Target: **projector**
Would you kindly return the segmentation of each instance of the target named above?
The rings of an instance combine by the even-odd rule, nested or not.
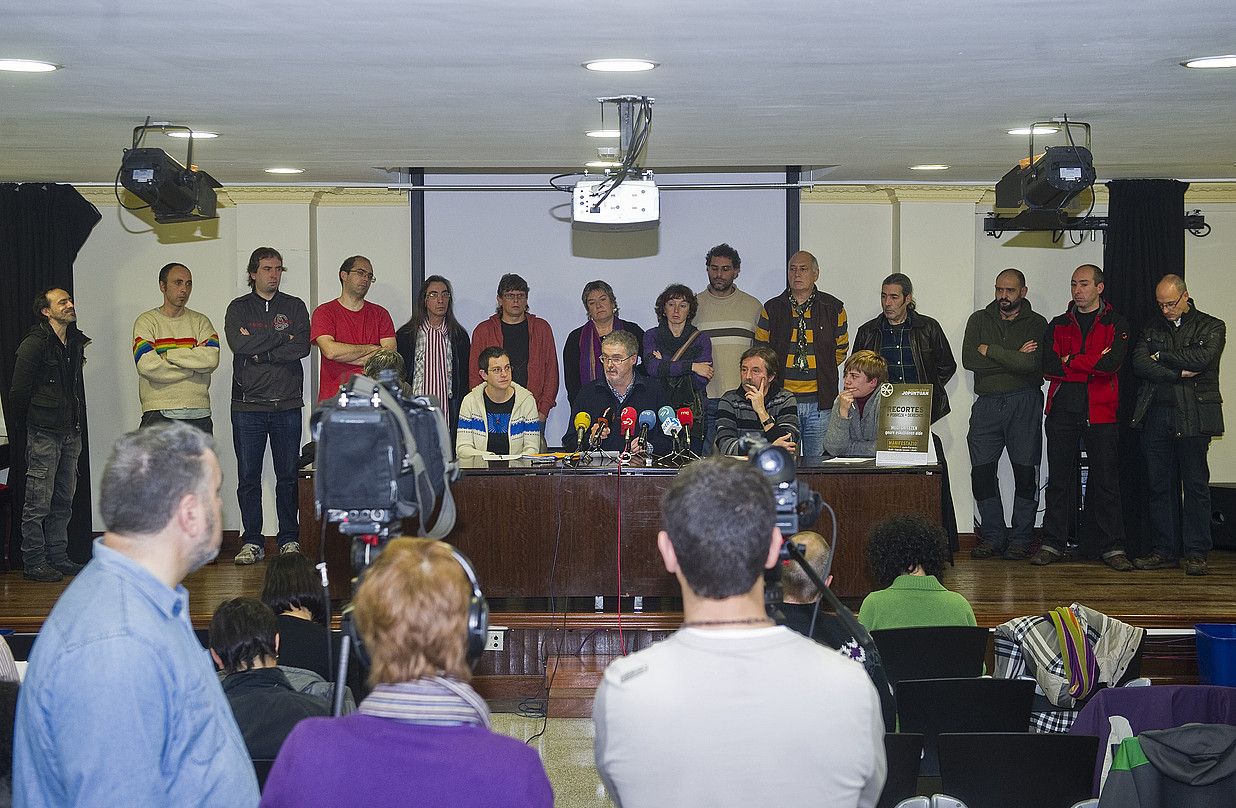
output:
[[[996,185],[996,208],[1019,208],[1023,203],[1031,210],[1061,210],[1076,196],[1093,185],[1096,175],[1090,150],[1086,146],[1048,146],[1043,153],[1032,160],[1026,159],[1006,173]]]
[[[572,205],[572,221],[575,228],[580,230],[609,232],[646,230],[656,228],[659,223],[659,192],[653,179],[627,179],[619,184],[606,197],[606,189],[613,185],[613,178],[592,180],[581,180],[574,187]]]
[[[133,148],[125,150],[118,180],[125,188],[149,205],[158,223],[162,224],[210,219],[216,218],[217,198],[214,189],[223,186],[206,172],[184,166],[159,148]]]

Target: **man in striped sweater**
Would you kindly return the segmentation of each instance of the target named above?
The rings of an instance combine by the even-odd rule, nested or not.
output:
[[[160,269],[159,285],[164,297],[163,305],[138,315],[133,327],[133,352],[139,378],[139,397],[143,411],[140,427],[177,419],[209,433],[213,432],[209,395],[211,375],[219,364],[219,341],[217,333],[208,317],[187,307],[193,284],[190,270],[182,264],[170,263]]]
[[[794,453],[799,439],[798,407],[795,396],[776,384],[777,353],[767,346],[755,346],[745,351],[741,356],[739,365],[741,384],[738,388],[727,392],[720,399],[717,415],[716,453],[732,455],[746,454],[740,447],[740,439],[745,436],[759,436]]]

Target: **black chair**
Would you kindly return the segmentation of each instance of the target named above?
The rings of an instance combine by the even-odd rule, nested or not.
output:
[[[1069,808],[1076,803],[1090,798],[1093,763],[1099,744],[1098,737],[1020,732],[1016,733],[975,733],[965,734],[943,733],[938,736],[938,746],[941,782],[944,793],[961,800],[969,808]]]
[[[897,683],[905,679],[929,679],[975,677],[981,676],[990,633],[987,628],[968,626],[943,626],[875,630],[870,632],[878,649],[890,683],[896,688]]]
[[[923,745],[923,735],[912,733],[885,733],[884,740],[887,764],[887,774],[884,786],[876,808],[893,808],[903,800],[915,795]]]
[[[1020,733],[1028,730],[1035,685],[1033,680],[977,678],[954,678],[950,679],[904,680],[897,686],[898,715],[901,730],[924,735],[924,753],[919,776],[936,777],[939,770],[936,753],[936,737],[941,733],[988,733],[995,732]]]
[[[274,758],[267,758],[265,759],[252,759],[252,763],[254,767],[260,790],[263,790],[272,767],[275,760]]]

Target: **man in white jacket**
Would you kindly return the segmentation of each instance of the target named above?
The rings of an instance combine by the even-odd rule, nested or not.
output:
[[[464,397],[460,409],[456,442],[456,454],[460,459],[482,457],[487,453],[501,455],[521,455],[539,452],[541,444],[540,423],[535,399],[530,391],[513,381],[510,357],[502,347],[490,347],[482,351],[478,359],[478,374],[483,381]]]

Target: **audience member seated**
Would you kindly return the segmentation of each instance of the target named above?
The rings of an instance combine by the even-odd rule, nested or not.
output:
[[[579,390],[584,386],[602,378],[604,370],[601,361],[601,339],[614,330],[622,330],[632,334],[641,345],[645,331],[635,323],[620,319],[618,315],[618,306],[612,287],[604,280],[594,280],[585,285],[581,296],[588,320],[586,324],[571,332],[564,343],[562,355],[562,367],[569,403],[574,408]]]
[[[378,349],[365,363],[362,370],[362,375],[376,380],[383,370],[394,370],[401,390],[407,396],[412,396],[412,387],[407,381],[405,364],[402,356],[397,350],[385,349]],[[444,402],[438,402],[446,412]]]
[[[797,403],[794,395],[784,390],[776,381],[777,354],[770,348],[762,345],[749,348],[740,357],[741,386],[722,395],[717,407],[715,444],[717,453],[731,455],[746,455],[739,447],[740,439],[745,436],[761,437],[776,445],[782,446],[792,453],[796,453],[799,434]]]
[[[361,806],[449,805],[458,808],[548,808],[554,802],[551,787],[536,751],[522,742],[490,731],[488,705],[468,684],[471,672],[467,651],[469,607],[474,595],[469,576],[449,545],[424,539],[399,538],[389,542],[366,572],[355,598],[355,624],[371,664],[369,679],[374,689],[351,717],[306,719],[292,730],[272,768],[260,803],[267,808],[356,805]]]
[[[880,354],[868,349],[854,352],[846,361],[843,367],[843,388],[834,402],[824,440],[825,454],[837,457],[874,457],[877,429],[882,398],[875,394],[880,386],[888,377],[887,363]]]
[[[706,398],[706,388],[713,375],[711,339],[692,324],[698,309],[698,302],[693,292],[683,284],[670,284],[657,298],[654,309],[659,324],[645,332],[642,347],[643,364],[648,375],[658,379],[667,390],[670,405],[676,409],[683,407],[691,409],[698,428],[693,433],[692,448],[697,454],[701,451],[705,429],[702,401]]]
[[[821,611],[821,593],[797,562],[791,562],[784,567],[782,578],[783,602],[781,609],[786,627],[838,651],[844,656],[862,663],[879,694],[886,732],[894,732],[896,727],[896,704],[884,668],[873,663],[851,632],[835,613]],[[787,540],[799,545],[808,564],[818,576],[824,576],[830,548],[822,534],[803,530]],[[830,573],[825,580],[825,585],[831,587],[833,577]]]
[[[614,331],[601,339],[601,356],[605,377],[581,387],[572,415],[572,424],[579,413],[588,413],[591,425],[586,437],[591,448],[612,451],[622,451],[629,447],[620,430],[619,420],[622,408],[631,407],[638,413],[648,409],[657,414],[661,407],[669,406],[669,397],[658,379],[635,375],[634,369],[638,360],[638,345],[633,335],[625,331]],[[660,455],[669,454],[672,440],[658,428],[650,431],[648,436],[654,451]],[[563,446],[568,452],[577,450],[577,432],[572,426],[563,437]],[[602,416],[607,423],[599,423]]]
[[[943,571],[946,555],[946,540],[940,527],[917,515],[898,515],[880,522],[871,530],[867,545],[867,558],[872,578],[883,589],[868,594],[860,607],[859,619],[868,630],[917,627],[924,626],[977,625],[972,608],[962,595],[946,589],[938,580]]]
[[[12,806],[12,780],[13,742],[17,704],[20,685],[16,680],[0,679],[0,806]]]
[[[330,707],[325,699],[297,692],[277,665],[279,640],[274,612],[260,601],[250,598],[235,598],[222,603],[214,613],[209,629],[210,655],[224,675],[222,686],[252,759],[274,758],[287,735],[300,720],[309,717],[330,715]]]
[[[269,558],[260,598],[276,615],[276,625],[280,638],[279,664],[297,691],[330,698],[333,683],[336,677],[340,642],[338,636],[327,629],[327,607],[319,576],[312,562],[302,554],[287,554]],[[354,657],[350,660],[346,681],[351,693],[360,699],[366,692],[360,667]]]
[[[456,444],[457,458],[480,458],[486,454],[521,455],[539,453],[541,446],[540,424],[536,401],[530,391],[513,381],[511,359],[502,347],[488,347],[481,352],[478,359],[478,374],[482,381],[465,396],[460,408]]]

